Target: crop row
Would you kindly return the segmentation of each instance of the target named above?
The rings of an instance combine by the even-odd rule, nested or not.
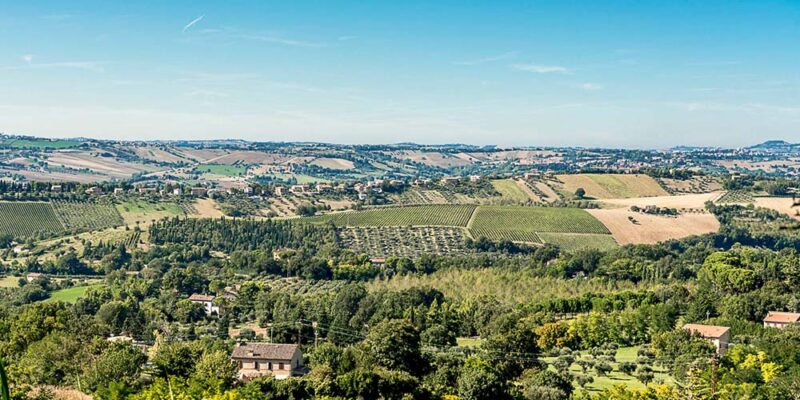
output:
[[[458,226],[465,227],[477,206],[470,205],[422,205],[409,207],[390,207],[354,212],[335,213],[307,219],[313,222],[330,222],[340,226]]]
[[[6,233],[18,238],[33,236],[38,233],[56,233],[64,231],[64,227],[59,219],[50,203],[44,202],[0,202],[0,233]]]

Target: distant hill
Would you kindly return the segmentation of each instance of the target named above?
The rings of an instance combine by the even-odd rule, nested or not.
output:
[[[800,152],[800,144],[794,143],[790,143],[784,140],[769,140],[762,143],[751,146],[747,148],[748,150],[763,151],[786,153],[795,153]]]

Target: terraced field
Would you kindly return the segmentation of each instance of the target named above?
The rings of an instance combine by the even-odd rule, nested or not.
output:
[[[421,205],[419,206],[397,207],[390,207],[360,211],[329,214],[305,219],[306,221],[320,223],[331,222],[339,226],[457,226],[466,227],[477,206],[471,205]]]

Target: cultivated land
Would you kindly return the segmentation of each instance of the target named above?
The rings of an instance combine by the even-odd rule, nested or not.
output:
[[[306,218],[311,222],[330,222],[340,226],[466,226],[476,207],[467,205],[423,205],[419,206],[399,207],[389,207],[362,211],[335,213],[317,217]]]
[[[573,195],[578,188],[583,188],[586,192],[586,197],[599,199],[644,197],[655,196],[665,196],[670,195],[651,177],[646,175],[636,174],[574,174],[572,175],[557,175],[557,177],[563,184],[562,190],[568,195]]]
[[[224,164],[211,163],[207,164],[198,165],[195,169],[196,171],[202,173],[207,173],[215,175],[228,176],[239,176],[244,175],[247,171],[247,167],[242,165]]]
[[[141,199],[128,200],[116,205],[117,209],[122,216],[125,224],[132,225],[138,223],[149,222],[153,220],[181,215],[186,215],[185,211],[179,204],[172,202],[153,202]]]
[[[68,303],[75,303],[79,298],[83,297],[90,288],[103,286],[96,283],[96,285],[91,285],[77,286],[65,289],[57,290],[51,293],[51,296],[47,299],[43,301],[47,302],[53,302],[62,301]]]
[[[529,190],[527,191],[522,188],[519,181],[512,179],[503,179],[501,180],[492,180],[491,183],[494,188],[499,192],[500,192],[503,198],[514,202],[523,203],[533,200],[537,200],[539,198],[533,197],[529,194]]]
[[[788,215],[796,219],[800,219],[800,206],[797,206],[792,198],[784,197],[756,197],[753,202],[758,207],[769,208]]]
[[[0,232],[12,234],[15,237],[27,237],[39,232],[55,233],[63,231],[64,227],[49,202],[0,202]]]
[[[601,202],[605,208],[626,207],[637,206],[641,208],[651,205],[663,208],[674,208],[680,210],[705,210],[705,203],[709,201],[715,202],[726,192],[718,191],[717,192],[668,196],[613,199],[603,199]]]
[[[340,239],[346,247],[358,253],[363,253],[375,257],[397,256],[412,257],[417,257],[424,254],[437,254],[442,255],[464,253],[468,250],[465,247],[466,234],[464,228],[454,227],[400,227],[374,226],[370,227],[348,227],[339,229],[338,234]]]
[[[493,240],[507,240],[536,243],[542,243],[542,238],[537,234],[542,232],[561,233],[607,234],[608,230],[597,220],[584,210],[573,208],[544,207],[504,206],[481,206],[476,211],[468,227],[473,237],[483,236]]]
[[[592,209],[587,211],[605,225],[619,244],[646,243],[652,243],[694,235],[716,232],[720,226],[719,221],[711,214],[706,212],[690,213],[682,213],[677,216],[652,215],[640,212],[633,212],[626,208],[618,209]]]

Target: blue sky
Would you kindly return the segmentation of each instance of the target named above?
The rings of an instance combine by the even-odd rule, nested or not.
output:
[[[160,1],[118,2],[0,1],[0,132],[49,136],[82,136],[125,139],[232,138],[350,143],[392,143],[397,142],[550,145],[657,148],[681,144],[739,146],[775,138],[800,142],[800,1],[450,1],[240,1],[236,2]]]

